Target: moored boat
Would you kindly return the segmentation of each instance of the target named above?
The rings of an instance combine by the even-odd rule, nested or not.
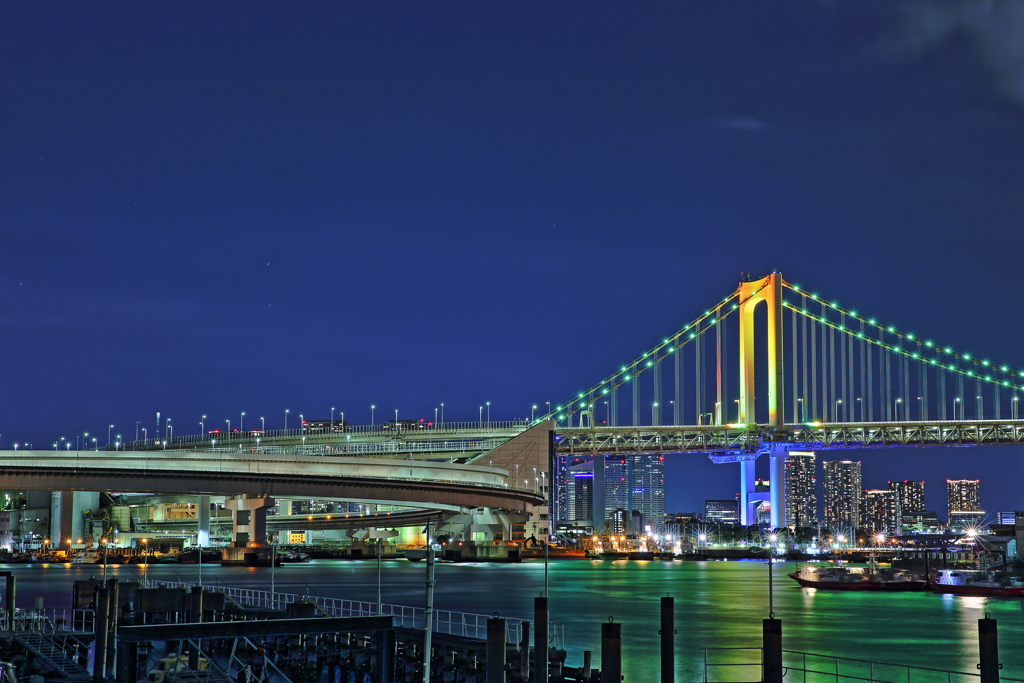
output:
[[[955,569],[943,569],[931,584],[930,589],[939,593],[978,596],[1019,597],[1024,597],[1024,577],[1006,574],[998,571]]]
[[[818,567],[806,565],[798,571],[788,574],[803,587],[808,588],[859,591],[924,591],[927,584],[923,579],[905,572],[888,569],[880,569],[869,572],[859,567]]]

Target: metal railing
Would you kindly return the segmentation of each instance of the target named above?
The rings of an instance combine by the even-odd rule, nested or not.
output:
[[[383,603],[378,614],[376,602],[360,601],[311,595],[301,595],[225,586],[216,586],[215,590],[246,606],[284,610],[288,604],[301,600],[316,605],[326,616],[341,617],[392,616],[397,627],[423,630],[425,621],[425,608]],[[433,632],[485,640],[487,620],[493,615],[486,615],[433,609],[432,628]],[[506,640],[510,643],[517,643],[521,641],[523,624],[531,621],[506,616]],[[549,646],[560,649],[564,641],[564,623],[551,622],[549,626]],[[163,586],[190,589],[194,584],[174,582],[159,582]]]
[[[403,425],[396,427],[386,424],[340,426],[334,430],[308,427],[304,428],[269,430],[222,431],[214,433],[123,441],[118,444],[108,444],[103,450],[162,449],[165,442],[168,449],[177,448],[184,445],[209,443],[213,440],[235,444],[239,442],[252,443],[257,439],[298,438],[306,437],[307,441],[334,440],[347,436],[364,437],[407,437],[418,433],[426,435],[457,435],[461,433],[506,432],[513,435],[538,422],[526,420],[501,421],[447,422],[422,428]]]
[[[810,653],[792,650],[783,650],[783,677],[789,683],[838,683],[842,681],[864,681],[870,683],[963,683],[968,679],[980,679],[980,672],[964,672]],[[722,683],[729,680],[741,680],[734,677],[720,677],[711,675],[716,670],[740,671],[744,673],[742,680],[763,680],[762,647],[734,647],[730,648],[702,648],[703,658],[703,683]],[[1000,680],[1015,683],[1024,683],[1024,679],[1007,677],[1001,674]],[[757,679],[749,678],[756,672]]]
[[[11,624],[7,610],[0,610],[0,631],[11,631],[45,633],[59,631],[91,632],[95,618],[94,610],[88,609],[56,608],[47,608],[40,610],[29,610],[19,609],[15,612],[13,625]]]

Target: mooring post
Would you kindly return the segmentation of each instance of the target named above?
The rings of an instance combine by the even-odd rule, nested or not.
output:
[[[780,619],[770,618],[763,620],[763,683],[782,683],[783,679],[782,654],[782,627]]]
[[[998,683],[1000,667],[998,653],[997,622],[986,613],[985,617],[978,620],[979,630],[979,646],[980,662],[978,666],[980,670],[980,683]]]
[[[15,614],[16,592],[16,577],[10,572],[4,572],[5,580],[5,594],[7,618],[8,627],[11,631],[15,631]]]
[[[523,680],[525,681],[529,679],[530,664],[529,655],[529,647],[530,621],[522,621],[522,630],[520,646],[520,673]]]
[[[618,683],[622,680],[621,671],[621,624],[613,622],[609,616],[609,621],[602,624],[601,655],[601,683]]]
[[[487,619],[486,664],[486,683],[505,683],[506,679],[505,673],[506,659],[506,619],[497,617],[495,612],[495,617]]]
[[[661,650],[661,683],[674,683],[674,598],[667,595],[661,598],[661,626],[660,630]]]
[[[535,683],[548,683],[548,661],[549,657],[548,644],[548,631],[549,627],[548,618],[548,599],[544,597],[536,597],[534,601],[534,612],[535,634],[534,642],[535,672]]]
[[[103,587],[96,590],[96,599],[97,611],[95,621],[95,634],[93,672],[93,683],[103,683],[105,679],[105,674],[108,644],[108,630],[110,607],[110,594],[109,589]]]

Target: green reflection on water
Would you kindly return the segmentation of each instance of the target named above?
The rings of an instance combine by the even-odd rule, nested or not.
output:
[[[767,564],[760,562],[601,562],[569,561],[551,564],[551,621],[566,623],[568,664],[578,666],[584,649],[594,650],[595,666],[599,660],[600,623],[611,616],[623,626],[623,667],[630,680],[656,680],[659,672],[659,598],[667,593],[675,597],[677,681],[700,681],[703,675],[701,648],[759,647],[763,620],[768,614]],[[786,574],[794,570],[794,563],[775,564],[773,572],[775,614],[783,623],[784,649],[914,666],[974,672],[977,661],[977,621],[987,611],[998,620],[1004,676],[1024,678],[1024,601],[1017,599],[991,599],[915,593],[880,593],[802,590]],[[758,661],[759,652],[737,653],[733,660]],[[714,680],[756,680],[752,670],[733,679],[721,674]]]

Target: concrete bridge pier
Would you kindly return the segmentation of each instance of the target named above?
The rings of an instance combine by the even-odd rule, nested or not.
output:
[[[208,547],[210,544],[210,523],[211,517],[210,500],[210,496],[206,495],[202,495],[198,497],[197,508],[197,521],[198,525],[197,540],[197,544],[201,547]]]
[[[232,547],[261,547],[266,545],[266,522],[267,510],[275,505],[275,500],[267,496],[245,494],[233,498],[226,501],[226,507],[232,511],[233,525]]]

